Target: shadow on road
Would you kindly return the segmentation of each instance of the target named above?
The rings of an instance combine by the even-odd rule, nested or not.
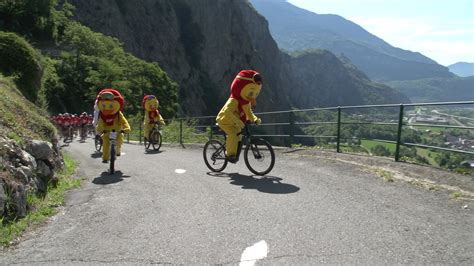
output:
[[[214,176],[225,177],[229,177],[231,181],[230,183],[234,185],[242,186],[242,189],[255,189],[261,192],[275,194],[287,194],[294,193],[300,190],[300,188],[296,186],[289,184],[281,182],[282,178],[270,176],[259,177],[257,178],[253,176],[238,174],[240,173],[217,173],[209,172],[208,175]]]
[[[161,149],[159,150],[147,150],[143,153],[148,155],[153,154],[158,154],[163,152]]]
[[[117,171],[113,174],[109,174],[109,172],[105,171],[101,173],[101,175],[93,179],[92,183],[100,185],[104,185],[116,183],[123,181],[123,178],[129,177],[131,176],[123,175],[124,174],[120,171]]]
[[[95,152],[91,154],[90,157],[95,159],[96,158],[101,158],[102,157],[102,153],[100,152]]]

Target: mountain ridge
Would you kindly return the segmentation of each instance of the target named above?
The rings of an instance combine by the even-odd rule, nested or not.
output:
[[[450,70],[452,72],[461,77],[463,77],[474,76],[474,63],[466,62],[458,62],[448,66],[448,67]]]
[[[371,34],[360,26],[338,15],[319,14],[299,8],[285,1],[251,0],[252,5],[269,20],[270,30],[281,49],[290,51],[311,48],[327,49],[337,54],[343,54],[352,60],[356,66],[365,72],[372,79],[379,81],[385,81],[405,79],[417,79],[431,77],[455,77],[446,67],[439,65],[433,60],[419,53],[394,47],[376,36]],[[407,68],[411,71],[405,71],[393,76],[391,66],[395,66],[399,69]],[[380,72],[386,73],[381,77]],[[369,55],[364,53],[370,51]]]

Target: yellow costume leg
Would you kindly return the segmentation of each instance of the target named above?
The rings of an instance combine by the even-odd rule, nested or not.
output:
[[[104,161],[108,161],[110,156],[110,146],[109,137],[108,133],[102,135],[103,145],[102,154],[102,158]]]
[[[144,138],[147,138],[148,139],[150,132],[153,126],[152,124],[146,123],[148,124],[144,124]]]
[[[123,133],[119,133],[121,134],[118,134],[117,139],[116,152],[117,156],[120,156],[121,152],[121,147],[123,143],[124,138],[124,134]]]
[[[241,129],[232,125],[220,124],[219,122],[219,127],[227,134],[226,145],[226,155],[229,156],[236,156],[237,154],[238,143],[241,139],[241,135],[237,135],[241,130]]]

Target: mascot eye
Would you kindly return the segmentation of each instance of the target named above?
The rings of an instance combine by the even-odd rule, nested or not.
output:
[[[113,108],[113,104],[110,104],[109,107],[110,108],[112,109]]]
[[[248,97],[253,97],[254,96],[254,92],[252,91],[251,91],[248,93]]]
[[[102,107],[105,108],[107,106],[104,104],[102,104]]]

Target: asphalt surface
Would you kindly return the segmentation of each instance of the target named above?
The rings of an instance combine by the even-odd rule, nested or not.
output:
[[[160,153],[145,154],[142,145],[124,145],[123,154],[117,161],[118,174],[111,176],[106,173],[107,167],[93,151],[93,143],[74,143],[64,149],[80,162],[79,175],[86,177],[85,186],[68,194],[67,205],[44,226],[28,233],[20,243],[0,254],[0,265],[21,264],[94,264],[103,263],[126,264],[240,264],[245,249],[257,243],[265,246],[256,263],[288,265],[301,264],[453,264],[474,265],[474,216],[470,202],[452,200],[446,191],[431,191],[399,181],[389,182],[362,167],[327,159],[305,157],[277,152],[276,168],[266,177],[252,176],[242,160],[234,165],[230,165],[220,174],[210,174],[202,159],[202,149],[163,146]]]

